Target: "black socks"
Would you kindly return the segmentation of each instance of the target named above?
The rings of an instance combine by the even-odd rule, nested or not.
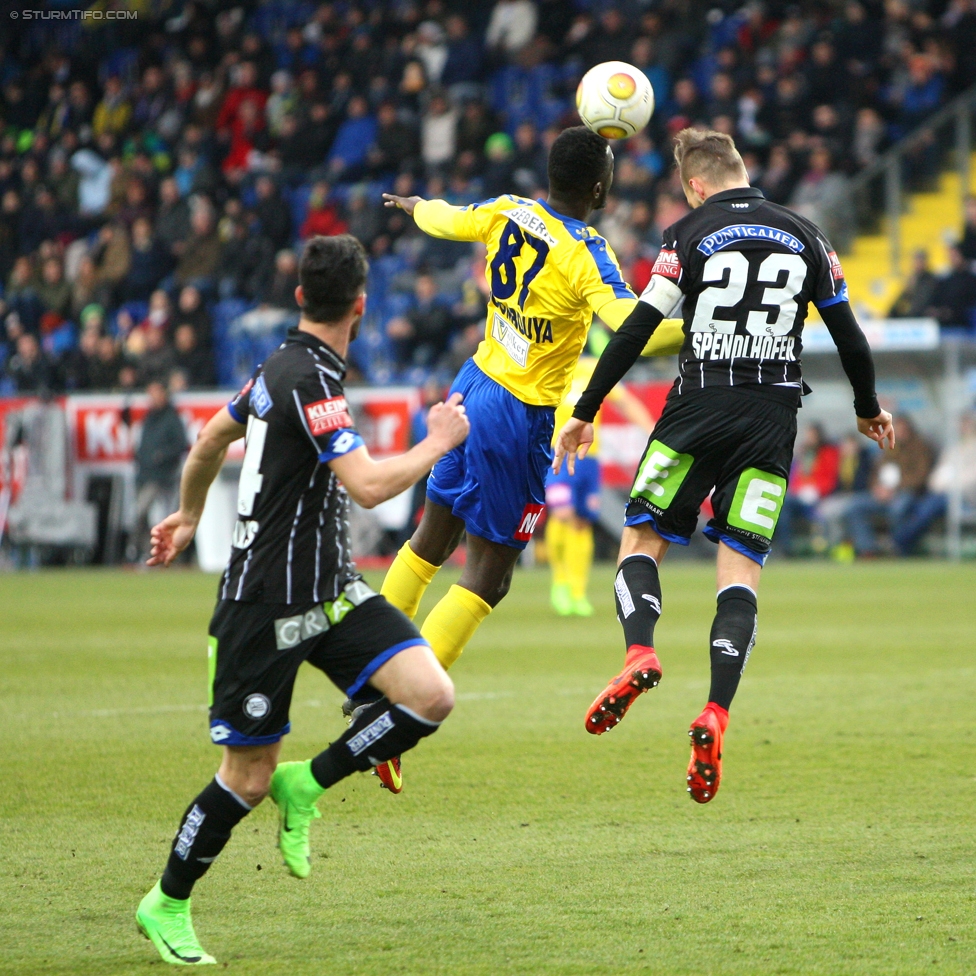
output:
[[[756,637],[757,619],[757,599],[752,590],[745,586],[735,585],[724,588],[717,596],[717,609],[711,631],[710,644],[711,668],[711,682],[709,701],[717,704],[727,711],[735,694]]]
[[[326,790],[355,771],[365,771],[413,748],[420,740],[436,731],[440,724],[423,719],[402,705],[393,705],[384,697],[364,708],[342,736],[311,761],[311,771],[316,781]]]
[[[625,558],[620,565],[614,583],[617,616],[623,627],[626,643],[628,649],[635,645],[646,647],[654,647],[654,627],[662,612],[662,596],[657,565],[649,555],[635,554]]]
[[[216,778],[187,807],[174,841],[161,882],[162,893],[176,899],[188,899],[196,881],[204,875],[230,838],[232,830],[251,810]]]

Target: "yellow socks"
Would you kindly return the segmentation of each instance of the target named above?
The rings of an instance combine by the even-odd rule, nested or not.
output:
[[[400,549],[383,582],[380,593],[393,605],[397,607],[412,620],[415,616],[424,592],[440,567],[432,565],[414,553],[407,541]]]
[[[493,609],[476,594],[455,584],[430,612],[421,628],[421,634],[429,643],[435,655],[445,670],[450,668],[457,659],[481,623]]]
[[[545,532],[546,548],[552,574],[552,581],[555,586],[568,585],[569,581],[566,564],[566,538],[571,526],[563,520],[550,516],[546,523]]]
[[[573,600],[581,600],[585,598],[593,557],[594,543],[592,526],[588,523],[581,530],[567,522],[565,529],[566,534],[565,555],[567,578]]]

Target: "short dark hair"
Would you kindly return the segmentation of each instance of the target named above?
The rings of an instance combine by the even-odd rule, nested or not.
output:
[[[612,157],[608,151],[609,143],[603,137],[583,126],[564,129],[552,144],[548,162],[548,177],[551,190],[562,196],[573,198],[584,198],[590,195],[593,186],[606,178]]]
[[[343,234],[329,237],[315,236],[304,245],[299,268],[299,279],[303,292],[303,314],[306,319],[319,323],[335,322],[347,314],[353,303],[364,290],[369,268],[365,249],[353,235]]]

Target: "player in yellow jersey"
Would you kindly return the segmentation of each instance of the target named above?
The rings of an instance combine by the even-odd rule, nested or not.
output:
[[[613,154],[607,141],[581,126],[564,130],[552,144],[548,166],[550,189],[546,201],[508,195],[459,208],[442,201],[384,194],[387,206],[397,206],[413,216],[420,229],[435,237],[486,244],[490,296],[484,340],[456,377],[451,391],[462,393],[472,432],[464,445],[439,461],[429,477],[424,514],[416,531],[399,552],[381,588],[387,599],[413,619],[427,585],[467,531],[467,560],[460,579],[428,614],[420,630],[443,666],[449,669],[482,621],[507,593],[516,561],[531,536],[544,506],[544,486],[550,461],[555,409],[564,397],[595,313],[615,330],[637,304],[608,243],[585,223],[592,212],[603,206],[613,177]],[[672,354],[680,349],[681,330],[658,330],[645,354]]]
[[[546,485],[547,518],[545,535],[547,555],[552,573],[551,603],[559,615],[591,616],[594,610],[586,595],[594,550],[593,526],[599,514],[601,496],[598,424],[598,414],[594,424],[594,441],[585,457],[577,462],[572,474],[565,468],[558,473],[549,473]],[[591,355],[584,355],[579,361],[573,374],[570,389],[555,414],[555,426],[558,431],[571,416],[577,401],[589,382],[598,359]],[[654,426],[654,419],[643,403],[620,383],[607,397],[628,420],[650,435]]]

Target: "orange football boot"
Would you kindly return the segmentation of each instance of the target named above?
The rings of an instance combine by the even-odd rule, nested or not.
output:
[[[398,755],[391,760],[381,763],[373,769],[380,780],[381,786],[395,794],[399,794],[403,788],[403,782],[401,772],[401,761]]]
[[[692,724],[688,734],[692,740],[690,761],[687,772],[687,791],[695,802],[702,804],[710,802],[718,791],[721,779],[723,737],[729,721],[729,711],[710,701],[701,714]]]
[[[661,665],[653,648],[639,645],[632,645],[628,650],[624,668],[609,684],[588,709],[585,722],[586,730],[592,734],[599,735],[616,726],[639,695],[657,686],[662,678]]]

